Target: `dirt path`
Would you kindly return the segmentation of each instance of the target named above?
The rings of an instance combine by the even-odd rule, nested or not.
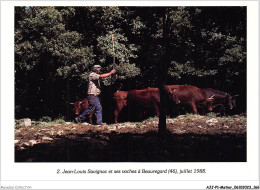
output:
[[[171,118],[167,119],[167,151],[166,155],[158,155],[157,139],[158,123],[158,118],[149,119],[142,122],[135,123],[129,122],[98,127],[84,123],[78,124],[69,122],[61,124],[52,124],[40,122],[32,122],[32,126],[28,127],[23,127],[16,124],[15,131],[15,148],[16,152],[15,157],[17,162],[33,161],[38,162],[90,162],[139,161],[212,161],[246,161],[246,116],[237,115],[230,117],[212,117],[196,115],[181,115],[176,118]]]

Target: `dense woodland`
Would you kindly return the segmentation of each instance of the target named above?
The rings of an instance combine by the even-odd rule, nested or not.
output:
[[[148,87],[158,87],[161,76],[167,84],[183,84],[192,85],[202,88],[214,88],[237,96],[237,113],[246,112],[246,13],[246,7],[15,7],[15,110],[16,118],[27,117],[37,119],[47,115],[52,118],[63,117],[67,120],[73,119],[73,110],[69,103],[86,98],[86,91],[87,77],[94,63],[103,66],[102,73],[109,72],[113,67],[117,70],[116,74],[102,80],[102,92],[101,97],[106,121],[111,118],[113,103],[112,95],[120,86],[122,90],[142,89]],[[115,64],[113,64],[113,50],[112,35],[114,36],[115,56]]]

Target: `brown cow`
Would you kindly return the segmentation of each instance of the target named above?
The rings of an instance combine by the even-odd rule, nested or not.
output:
[[[74,105],[75,110],[75,114],[78,115],[80,114],[87,109],[89,105],[88,102],[87,98],[85,98],[81,101],[79,101],[72,103],[69,104]],[[93,114],[92,112],[89,116],[89,121],[92,125],[92,118]]]
[[[130,113],[130,115],[132,120],[140,120],[147,116],[148,115],[154,115],[159,116],[159,108],[160,96],[158,88],[145,88],[147,89],[137,90],[133,90],[129,91],[127,98],[127,103]]]
[[[128,92],[126,91],[118,91],[113,94],[113,98],[115,99],[115,103],[116,105],[114,113],[114,122],[117,123],[118,123],[118,116],[120,112],[121,112],[123,108],[127,106],[127,98]]]
[[[214,101],[214,98],[212,97],[208,97],[210,98],[205,98],[205,101],[197,103],[196,106],[199,111],[199,113],[204,115],[204,113],[205,115],[207,111],[211,111],[210,112],[214,109],[215,106],[213,105]]]
[[[170,91],[179,99],[180,103],[185,105],[189,105],[189,106],[194,114],[196,114],[198,113],[196,104],[197,105],[200,104],[205,104],[205,101],[207,101],[202,93],[200,89],[194,86],[184,85],[167,85],[166,88]]]
[[[210,111],[214,110],[218,112],[220,112],[221,115],[225,115],[226,113],[226,107],[228,107],[231,111],[233,108],[234,103],[234,99],[227,93],[217,90],[210,88],[203,88],[205,89],[201,89],[201,91],[205,98],[212,98],[211,109]]]
[[[159,110],[160,98],[160,92],[158,88],[145,88],[147,89],[137,90],[132,90],[128,92],[127,99],[127,103],[128,109],[133,120],[140,120],[148,116],[155,116],[153,115],[159,116],[160,114]],[[168,99],[165,101],[170,102],[179,103],[178,99],[175,95],[174,90],[165,88],[167,94],[166,98]]]

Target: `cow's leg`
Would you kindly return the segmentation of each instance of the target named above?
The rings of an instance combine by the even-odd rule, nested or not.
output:
[[[121,107],[117,107],[115,111],[114,112],[114,121],[117,125],[118,121],[118,116],[120,112],[122,109]]]
[[[116,108],[114,112],[114,122],[117,123],[118,123],[118,116],[121,111],[123,107],[124,106],[118,103]]]
[[[92,112],[89,116],[89,120],[90,124],[93,124],[92,117],[93,119],[93,113],[95,112]]]
[[[200,107],[201,105],[200,109],[201,107],[201,114],[204,115],[209,111],[211,112],[213,108],[212,103],[207,100],[205,100],[205,101],[199,104]]]
[[[197,110],[196,106],[194,102],[190,102],[189,104],[191,107],[194,114],[197,114]]]
[[[220,113],[220,116],[225,116],[226,114],[226,110],[225,106],[221,104],[217,104],[215,107],[215,110]]]
[[[226,116],[227,114],[226,115],[226,110],[225,106],[222,105],[221,110],[221,116]]]
[[[92,114],[95,109],[95,105],[93,104],[91,100],[90,101],[89,106],[82,114],[77,117],[80,122],[84,121],[84,119],[85,121],[87,116]]]
[[[118,121],[118,112],[117,108],[114,112],[114,121],[117,125]]]
[[[147,115],[147,111],[146,110],[142,111],[144,112],[140,111],[137,117],[137,121],[139,121],[140,119],[140,121]]]
[[[160,114],[159,107],[158,106],[155,106],[155,113],[158,118]]]

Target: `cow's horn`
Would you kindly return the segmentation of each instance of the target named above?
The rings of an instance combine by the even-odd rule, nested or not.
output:
[[[70,103],[70,105],[74,105],[74,103]]]
[[[213,95],[209,98],[207,98],[211,100],[215,98],[212,98],[215,96]]]

